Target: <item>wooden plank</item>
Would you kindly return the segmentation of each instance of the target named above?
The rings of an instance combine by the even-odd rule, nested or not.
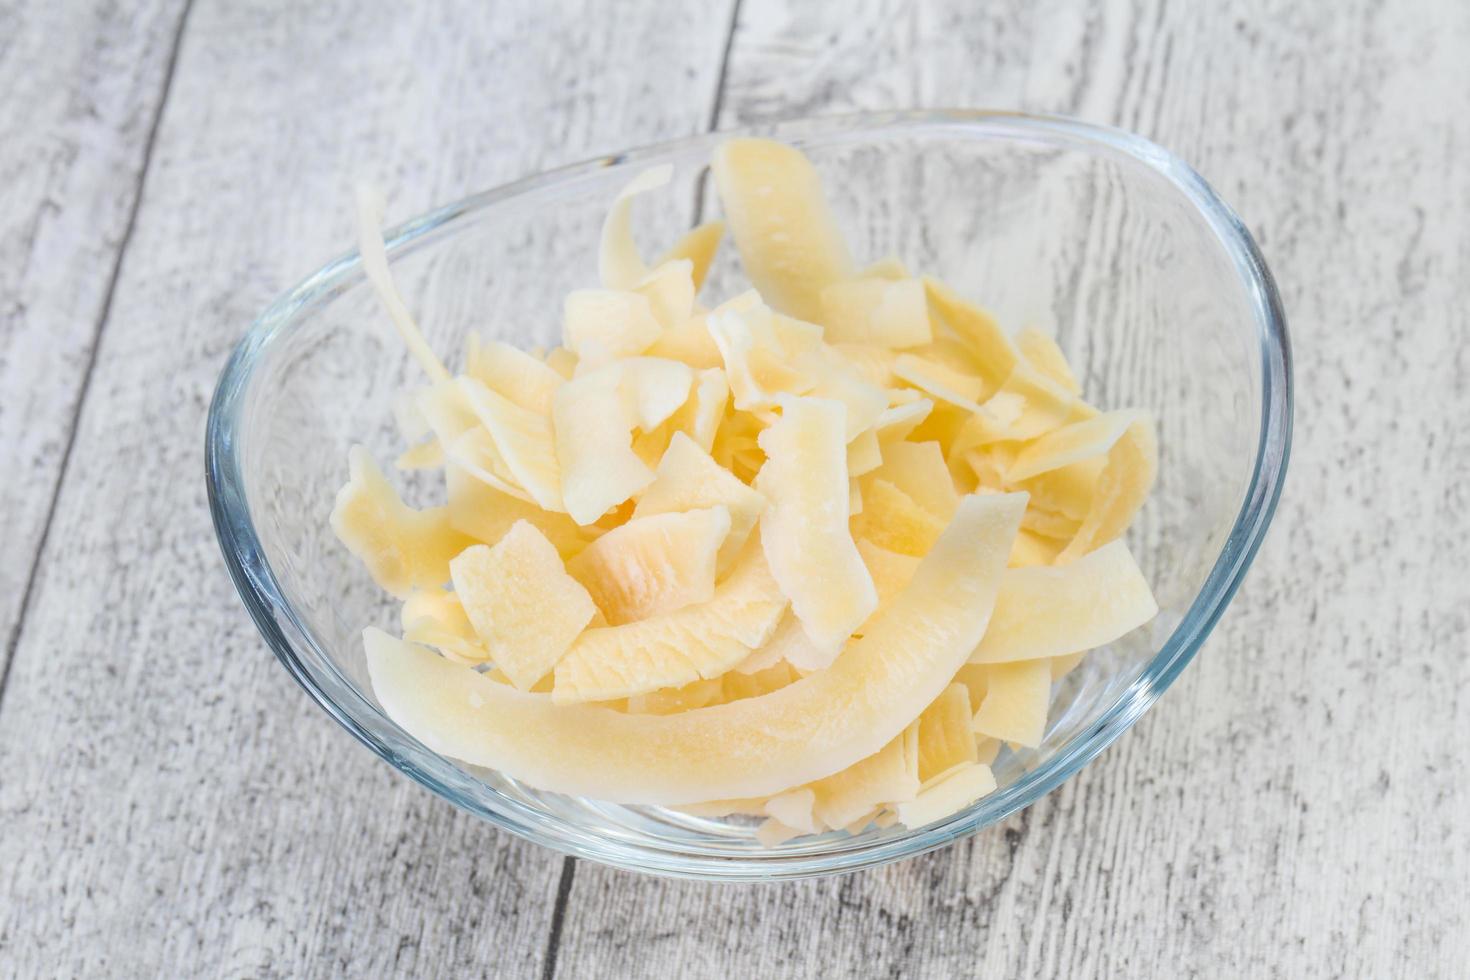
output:
[[[98,333],[137,200],[151,129],[156,118],[184,0],[151,0],[124,11],[112,6],[23,0],[0,7],[0,119],[5,119],[5,136],[0,141],[0,425],[0,586],[0,688],[67,450]]]
[[[754,888],[659,882],[582,864],[577,868],[559,960],[564,975],[899,976],[1459,976],[1470,948],[1470,846],[1464,832],[1470,715],[1465,576],[1470,368],[1464,355],[1470,180],[1470,124],[1452,93],[1470,92],[1470,14],[1463,5],[1405,4],[1391,12],[1375,3],[902,3],[883,0],[841,6],[745,0],[734,42],[721,124],[812,113],[900,105],[987,105],[1066,113],[1142,131],[1194,161],[1257,232],[1282,285],[1296,340],[1299,419],[1291,480],[1274,529],[1247,583],[1202,655],[1136,729],[1058,792],[992,831],[916,861],[843,879]]]
[[[359,172],[390,181],[395,219],[529,172],[624,146],[704,129],[727,25],[679,5],[627,9],[610,18],[600,3],[474,5],[235,3],[200,0],[191,14],[133,235],[0,715],[0,973],[19,975],[531,975],[539,971],[563,860],[455,812],[363,751],[302,694],[264,648],[224,576],[206,511],[200,454],[205,406],[227,353],[255,312],[283,288],[350,242],[346,184]]]

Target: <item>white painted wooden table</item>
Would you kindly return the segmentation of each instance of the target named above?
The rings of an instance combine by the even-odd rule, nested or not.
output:
[[[755,0],[701,4],[546,2],[461,3],[0,0],[0,793],[0,976],[1093,976],[1466,977],[1470,968],[1470,226],[1470,4],[1367,0],[839,3]],[[989,105],[1062,113],[1139,130],[1192,160],[1253,227],[1280,281],[1295,337],[1298,387],[1297,448],[1277,522],[1246,584],[1206,649],[1154,711],[1078,778],[1002,827],[923,859],[843,879],[764,887],[707,886],[646,879],[568,860],[490,830],[389,771],[308,701],[260,643],[225,576],[206,515],[201,456],[205,405],[225,355],[254,311],[350,241],[342,187],[363,172],[394,188],[393,217],[601,151],[762,119],[854,108]]]

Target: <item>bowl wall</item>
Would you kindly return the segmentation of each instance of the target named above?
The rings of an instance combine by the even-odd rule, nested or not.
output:
[[[1041,749],[1003,753],[994,766],[1001,790],[944,823],[918,831],[892,829],[800,839],[770,850],[754,841],[751,821],[696,819],[651,808],[621,807],[541,793],[499,775],[439,758],[397,728],[377,707],[367,681],[359,633],[368,624],[396,629],[396,609],[332,535],[327,519],[353,443],[363,443],[386,469],[402,448],[390,407],[395,394],[422,380],[350,255],[325,269],[263,314],[228,366],[211,415],[209,457],[212,503],[230,568],[257,621],[291,671],[348,729],[401,769],[449,799],[503,826],[568,852],[641,870],[732,878],[779,877],[847,870],[926,850],[1005,816],[1062,780],[1136,719],[1192,654],[1237,584],[1271,513],[1283,469],[1289,432],[1289,365],[1284,328],[1273,287],[1246,233],[1191,170],[1144,140],[1059,120],[962,113],[869,117],[788,124],[762,131],[800,145],[822,173],[838,220],[860,263],[896,254],[913,270],[937,275],[997,314],[1006,327],[1037,326],[1057,336],[1091,402],[1105,408],[1142,407],[1158,421],[1159,485],[1128,539],[1162,606],[1156,622],[1091,655],[1055,688],[1053,717]],[[673,163],[673,184],[638,200],[634,229],[646,255],[656,256],[695,220],[719,213],[705,164],[721,137],[707,137],[601,160],[477,196],[402,227],[389,240],[393,272],[430,343],[455,370],[470,333],[531,348],[559,343],[561,299],[571,290],[596,284],[596,239],[609,202],[627,180],[652,164]],[[702,298],[711,304],[745,288],[733,247],[726,241]],[[442,503],[442,480],[394,474],[410,503]]]

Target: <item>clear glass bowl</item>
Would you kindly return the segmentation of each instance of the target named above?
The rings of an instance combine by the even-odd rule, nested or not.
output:
[[[824,176],[838,220],[860,260],[895,254],[994,310],[1012,328],[1033,324],[1054,331],[1093,403],[1149,408],[1158,421],[1162,469],[1155,494],[1128,537],[1163,609],[1156,622],[1095,653],[1056,687],[1049,731],[1039,750],[1003,753],[995,764],[999,790],[935,826],[830,834],[763,848],[744,818],[710,819],[560,796],[436,755],[382,713],[367,682],[359,634],[365,625],[396,626],[395,610],[327,528],[334,493],[345,479],[348,445],[362,441],[385,465],[400,450],[389,407],[393,394],[421,379],[363,278],[355,252],[330,263],[273,304],[251,327],[223,371],[207,423],[207,478],[214,523],[232,578],[257,625],[286,668],[329,714],[383,759],[446,799],[506,830],[579,857],[650,873],[737,880],[788,878],[850,871],[920,854],[993,824],[1057,787],[1135,722],[1193,656],[1233,595],[1267,527],[1280,492],[1291,435],[1291,370],[1286,324],[1273,280],[1246,229],[1196,173],[1168,152],[1136,136],[1061,119],[960,111],[868,115],[789,122],[752,131],[800,145]],[[601,158],[467,198],[397,228],[388,241],[395,276],[433,346],[454,364],[471,330],[528,347],[558,342],[560,299],[573,288],[596,283],[596,235],[611,198],[632,175],[659,163],[674,164],[675,184],[637,206],[637,232],[650,256],[700,216],[716,213],[706,162],[723,135],[708,135]],[[737,257],[724,247],[704,296],[725,297],[740,283]],[[427,500],[433,483],[406,479],[405,493]]]

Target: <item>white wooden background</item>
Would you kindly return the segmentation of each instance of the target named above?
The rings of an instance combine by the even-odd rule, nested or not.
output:
[[[1365,0],[800,2],[795,0],[462,3],[0,0],[0,767],[0,976],[851,976],[1466,977],[1470,965],[1470,612],[1470,3]],[[1063,789],[989,833],[916,861],[841,879],[761,887],[669,883],[573,862],[489,830],[391,772],[314,707],[262,646],[227,581],[206,514],[201,454],[206,403],[226,353],[256,310],[350,241],[342,188],[360,172],[393,187],[392,218],[598,152],[755,120],[852,108],[986,105],[1069,114],[1142,131],[1195,163],[1254,229],[1283,287],[1297,352],[1297,448],[1279,517],[1243,590],[1200,657],[1142,723]]]

